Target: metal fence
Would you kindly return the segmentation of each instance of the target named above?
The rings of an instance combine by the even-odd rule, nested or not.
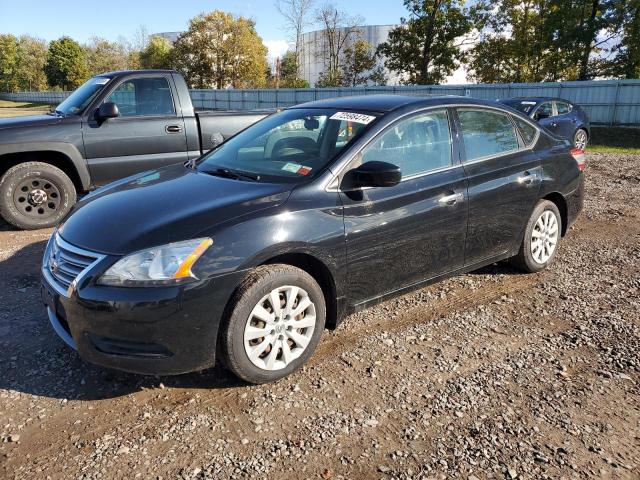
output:
[[[640,125],[640,80],[598,80],[594,81],[545,83],[444,85],[424,86],[399,86],[309,89],[259,89],[237,90],[191,90],[191,96],[196,109],[244,110],[285,107],[313,100],[344,96],[372,94],[399,94],[419,96],[430,95],[457,95],[490,100],[526,96],[545,96],[565,98],[583,107],[590,116],[592,123],[615,125]],[[58,103],[68,96],[69,92],[22,92],[18,93],[0,95],[4,99],[20,101]]]

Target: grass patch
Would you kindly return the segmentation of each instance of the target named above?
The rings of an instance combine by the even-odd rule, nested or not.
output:
[[[620,154],[640,154],[640,148],[624,147],[609,146],[599,145],[588,145],[586,149],[587,153],[597,153]]]
[[[597,151],[604,153],[639,153],[637,152],[630,152],[626,150],[640,150],[640,127],[620,127],[592,126],[591,131],[591,138],[588,146],[588,150]],[[605,151],[601,149],[610,149]]]
[[[53,107],[52,105],[27,102],[17,102],[5,100],[0,100],[0,118],[5,117],[14,117],[28,115],[36,115],[48,112]]]

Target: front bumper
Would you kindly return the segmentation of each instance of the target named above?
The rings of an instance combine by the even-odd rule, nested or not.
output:
[[[163,375],[186,373],[214,366],[218,331],[226,305],[241,278],[242,272],[236,272],[182,286],[141,288],[122,288],[98,286],[94,281],[99,272],[105,271],[101,261],[83,273],[82,282],[67,290],[61,289],[44,262],[41,272],[41,294],[52,326],[61,339],[80,354],[83,359],[102,366],[135,373]]]

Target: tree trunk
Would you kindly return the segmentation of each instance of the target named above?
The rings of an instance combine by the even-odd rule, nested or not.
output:
[[[592,7],[587,28],[585,33],[582,53],[579,62],[579,71],[578,80],[589,80],[589,73],[588,69],[589,65],[589,58],[591,51],[593,42],[596,34],[595,21],[599,8],[599,0],[592,0]]]
[[[424,44],[423,43],[422,61],[420,67],[420,84],[427,84],[429,77],[429,68],[431,61],[431,51],[433,43],[433,37],[437,13],[442,0],[434,1],[432,10],[427,18],[427,26]]]

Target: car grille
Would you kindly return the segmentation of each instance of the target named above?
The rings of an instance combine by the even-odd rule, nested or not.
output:
[[[46,257],[46,267],[55,281],[66,290],[76,278],[86,269],[103,256],[74,246],[65,241],[56,233],[50,241]]]

